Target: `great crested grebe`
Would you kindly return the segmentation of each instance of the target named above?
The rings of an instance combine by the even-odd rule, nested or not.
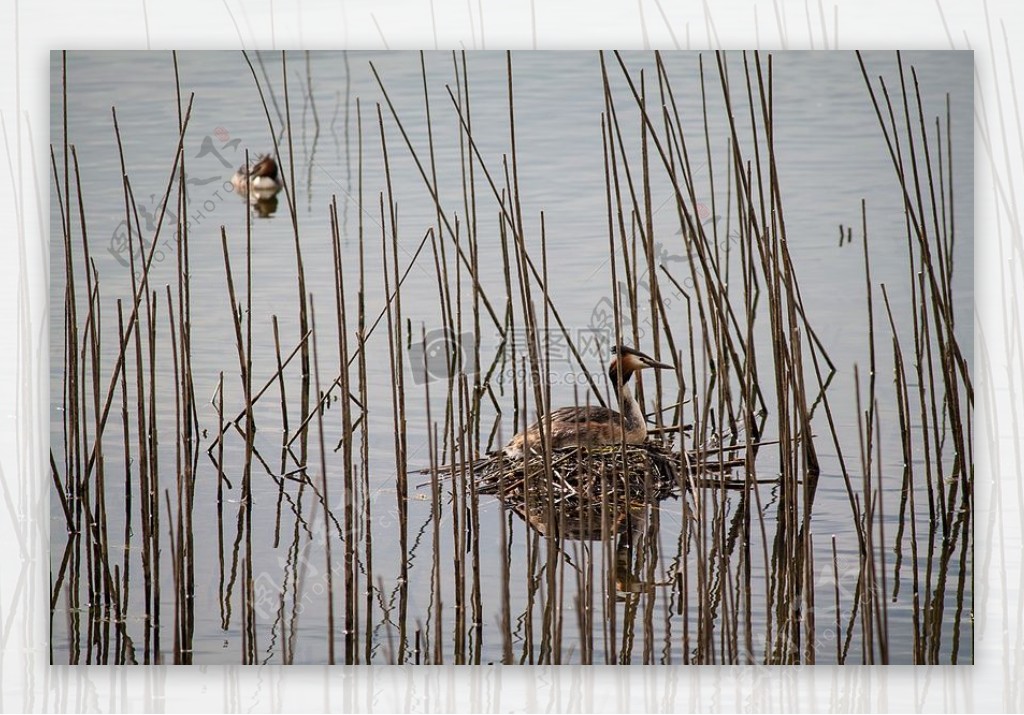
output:
[[[647,368],[673,369],[672,365],[660,362],[632,348],[618,346],[612,350],[615,358],[609,366],[608,374],[611,385],[617,392],[621,414],[608,408],[599,406],[565,407],[553,411],[523,432],[518,434],[503,448],[502,453],[508,458],[523,458],[527,450],[537,451],[542,443],[542,431],[550,419],[550,442],[553,449],[581,446],[588,447],[643,443],[647,435],[647,427],[643,413],[628,384],[633,373]]]
[[[241,166],[232,178],[232,185],[239,194],[251,194],[251,198],[262,199],[270,199],[279,192],[282,186],[276,161],[270,155],[262,155],[250,167]]]

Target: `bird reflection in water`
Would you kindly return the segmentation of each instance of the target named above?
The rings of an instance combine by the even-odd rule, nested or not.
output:
[[[257,199],[254,194],[249,200],[254,215],[258,218],[269,218],[277,211],[279,203],[278,198],[275,196],[268,199]]]
[[[566,554],[567,542],[604,542],[614,546],[614,560],[610,565],[617,595],[616,600],[622,602],[631,601],[633,596],[652,593],[657,587],[671,585],[673,580],[657,580],[656,568],[659,563],[657,549],[659,498],[653,497],[648,501],[634,501],[627,505],[606,502],[583,503],[569,508],[546,505],[543,499],[531,503],[512,505],[512,510],[537,532],[554,543],[559,550]]]

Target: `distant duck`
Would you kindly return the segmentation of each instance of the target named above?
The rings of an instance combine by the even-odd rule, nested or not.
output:
[[[251,199],[266,200],[272,198],[281,190],[282,186],[276,161],[268,155],[260,156],[251,167],[241,166],[232,178],[232,185],[239,194],[249,194],[251,189]]]

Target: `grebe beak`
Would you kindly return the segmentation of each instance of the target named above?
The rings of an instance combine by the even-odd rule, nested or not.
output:
[[[645,355],[637,355],[642,363],[641,368],[669,369],[674,371],[675,366],[670,364],[659,362]]]
[[[655,360],[649,356],[634,349],[623,346],[618,346],[613,349],[613,354],[619,359],[623,360],[630,370],[640,370],[648,368],[675,370],[675,365],[664,363]]]

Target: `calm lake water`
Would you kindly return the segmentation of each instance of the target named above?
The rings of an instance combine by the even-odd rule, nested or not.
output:
[[[808,317],[838,368],[829,390],[836,427],[848,455],[859,454],[854,365],[866,376],[868,331],[861,232],[861,200],[866,201],[880,373],[878,379],[885,534],[892,541],[902,480],[901,444],[892,392],[890,339],[877,286],[885,283],[898,329],[909,335],[912,311],[902,196],[854,53],[790,52],[773,55],[774,127],[787,236]],[[250,68],[239,53],[188,52],[177,55],[182,93],[195,93],[185,152],[189,192],[193,373],[199,424],[208,434],[199,453],[195,507],[196,573],[194,659],[199,664],[240,662],[240,617],[222,624],[216,468],[204,451],[219,427],[214,397],[223,372],[225,411],[233,416],[244,407],[220,235],[222,225],[230,242],[236,285],[243,275],[247,204],[224,186],[243,158],[272,150],[273,141]],[[346,288],[355,294],[360,217],[366,234],[367,313],[371,322],[385,306],[378,196],[386,190],[377,107],[384,99],[369,66],[375,66],[415,147],[428,155],[420,55],[406,52],[289,53],[287,71],[294,152],[294,190],[307,282],[317,312],[322,383],[339,374],[328,204],[337,196]],[[585,337],[597,326],[610,283],[608,227],[601,121],[605,105],[598,53],[513,53],[518,180],[528,241],[538,250],[543,211],[551,298],[572,334]],[[90,249],[100,282],[105,385],[117,355],[117,299],[131,303],[122,177],[111,113],[116,108],[127,168],[144,230],[155,229],[179,133],[173,62],[170,53],[74,52],[67,57],[68,139],[76,148]],[[904,65],[916,67],[925,117],[951,115],[956,229],[954,291],[956,328],[970,361],[973,329],[973,71],[970,53],[918,52],[903,54]],[[373,564],[360,578],[375,587],[374,661],[390,660],[401,554],[397,543],[394,433],[386,324],[367,343],[369,459],[373,512]],[[664,56],[688,139],[705,221],[718,214],[722,242],[737,251],[725,208],[728,132],[714,54],[669,53]],[[272,317],[277,315],[285,354],[299,341],[293,229],[284,195],[272,216],[252,219],[253,382],[260,387],[276,370]],[[253,566],[258,588],[282,584],[293,546],[288,506],[281,517],[285,537],[274,544],[279,505],[280,411],[276,386],[257,410],[257,447],[271,456],[253,475]],[[816,572],[825,569],[819,599],[831,603],[832,535],[842,564],[857,561],[853,515],[826,425],[815,423],[822,470],[813,512]],[[506,55],[474,52],[468,56],[474,142],[493,175],[503,184],[502,154],[509,152]],[[440,202],[464,218],[458,123],[445,85],[455,86],[451,54],[429,52],[425,57]],[[399,210],[399,263],[407,266],[428,227],[436,225],[435,206],[384,104],[393,193]],[[63,465],[64,281],[60,204],[51,188],[51,448],[57,465]],[[430,630],[438,606],[431,591],[432,535],[430,502],[410,475],[409,623]],[[482,663],[501,660],[499,541],[503,511],[495,498],[481,496]],[[300,549],[309,566],[292,635],[295,663],[325,662],[327,654],[321,546],[303,536]],[[435,336],[441,324],[436,273],[428,245],[402,286],[402,311],[413,336]],[[503,310],[504,283],[495,199],[478,174],[480,282]],[[652,174],[653,224],[661,262],[679,277],[688,274],[671,188],[663,173]],[[409,469],[430,464],[425,386],[407,365],[420,354],[415,340],[405,361]],[[173,487],[175,469],[173,363],[160,360],[156,372],[163,487]],[[526,525],[511,519],[513,649],[519,659],[524,637]],[[125,491],[118,413],[107,459],[107,513],[114,544],[122,543]],[[150,280],[160,295],[159,340],[168,345],[164,284],[176,285],[173,221],[163,229]],[[890,659],[910,660],[910,587],[889,605]],[[628,148],[638,148],[638,113],[613,56],[605,55]],[[679,500],[663,506],[660,575],[671,569],[682,519]],[[269,113],[276,126],[283,108],[281,54],[263,53],[255,74],[274,89]],[[276,606],[258,617],[258,661],[281,662]],[[63,141],[60,53],[52,56],[51,138],[60,166]],[[71,660],[71,622],[62,597],[52,618],[53,661]],[[557,354],[553,362],[552,404],[573,404],[576,369]],[[51,498],[51,572],[57,577],[67,538],[60,503]],[[623,58],[635,78],[644,67],[649,102],[658,105],[653,56],[627,52]],[[895,54],[866,53],[868,73],[900,86]],[[239,500],[239,474],[229,473],[235,489],[225,491],[225,546],[229,558]],[[134,564],[128,629],[141,641],[141,568]],[[170,648],[173,591],[168,545],[163,560],[165,648]],[[705,72],[711,164],[704,155],[700,63]],[[225,441],[225,464],[241,464],[244,440],[232,431]],[[451,565],[452,526],[445,513],[441,532],[442,570]],[[744,96],[742,55],[728,55],[736,95]],[[357,209],[359,119],[363,135],[363,215]],[[433,421],[443,414],[443,381],[430,381]],[[338,412],[329,410],[328,472],[338,427]],[[493,349],[499,340],[484,315],[480,342]],[[969,625],[960,646],[960,663],[973,659]],[[735,114],[741,132],[751,123],[745,98]],[[671,588],[654,594],[658,614],[670,605]],[[767,453],[757,468],[765,475],[777,468],[777,457]],[[565,649],[576,636],[575,615],[566,615]],[[608,352],[585,355],[597,376]],[[819,662],[835,661],[831,640],[820,646]],[[442,604],[450,609],[452,581],[443,576]],[[840,245],[839,226],[853,227],[854,242]],[[307,495],[313,532],[322,516]],[[766,512],[776,495],[770,486],[761,490]],[[505,418],[497,433],[507,439],[516,429]],[[657,628],[655,660],[669,634]],[[753,580],[763,579],[763,562],[753,561]],[[339,511],[341,488],[332,488],[332,509]],[[769,355],[766,334],[757,336],[762,355]],[[310,474],[319,479],[319,458],[311,457]],[[679,312],[678,334],[685,332],[685,312]],[[638,347],[653,350],[649,333]],[[511,404],[510,391],[496,397]]]

